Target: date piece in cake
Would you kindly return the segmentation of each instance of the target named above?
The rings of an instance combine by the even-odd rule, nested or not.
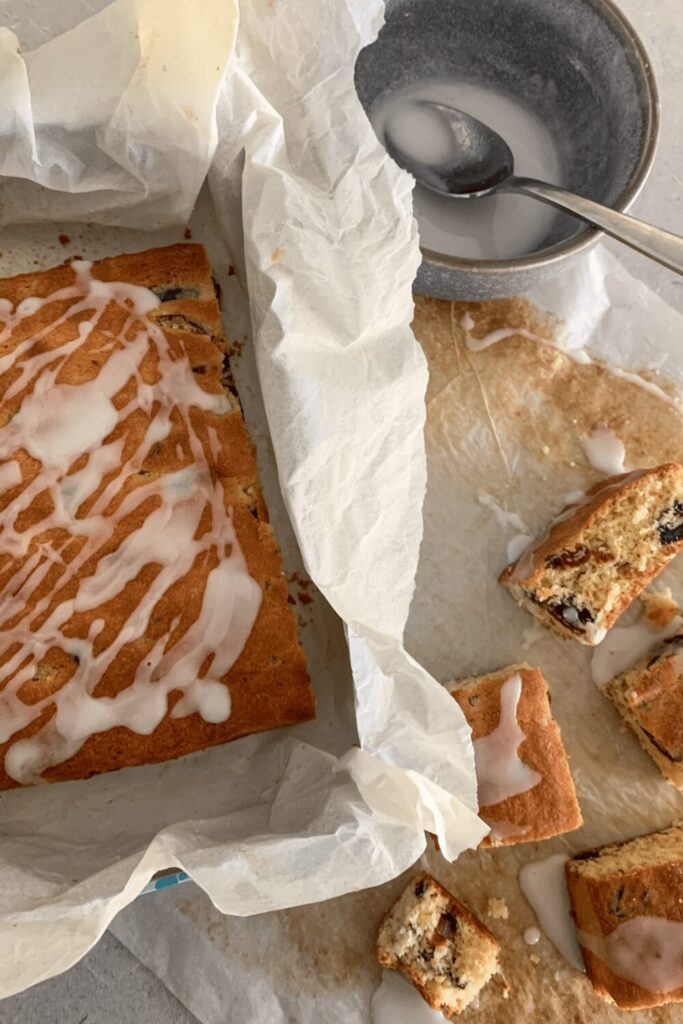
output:
[[[384,967],[403,972],[430,1006],[450,1018],[459,1014],[471,1003],[497,970],[500,944],[494,935],[461,903],[429,874],[421,873],[413,879],[382,921],[378,933],[376,950],[379,963]]]
[[[492,826],[482,845],[507,845],[544,839],[574,830],[581,826],[582,818],[572,777],[558,726],[552,716],[547,684],[540,670],[524,664],[506,668],[494,673],[450,684],[448,688],[460,706],[472,730],[481,817]]]
[[[608,630],[651,580],[659,574],[680,550],[683,543],[683,465],[665,464],[652,469],[640,470],[610,478],[593,486],[581,502],[569,505],[550,525],[545,534],[504,570],[499,579],[521,606],[530,612],[544,624],[562,635],[592,646],[600,643]]]
[[[644,748],[654,761],[664,776],[683,791],[683,634],[677,634],[664,641],[631,669],[609,681],[604,691],[617,708]]]
[[[566,863],[566,875],[573,915],[588,976],[597,993],[604,999],[623,1009],[642,1009],[683,1000],[683,825],[677,824],[663,831],[641,836],[629,841],[582,852]]]
[[[316,708],[278,550],[259,483],[255,454],[230,380],[217,296],[206,251],[199,245],[177,245],[90,263],[82,260],[0,282],[0,790],[36,782],[75,779],[118,768],[163,761],[252,733],[311,719]]]

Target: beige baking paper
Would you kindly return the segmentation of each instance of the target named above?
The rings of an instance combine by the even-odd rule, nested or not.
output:
[[[484,304],[454,304],[417,297],[414,328],[427,356],[430,372],[427,433],[428,473],[424,542],[406,637],[408,647],[442,682],[525,660],[542,668],[551,689],[552,707],[569,754],[585,824],[579,831],[550,841],[465,853],[451,865],[430,846],[420,861],[469,905],[502,941],[502,971],[460,1019],[497,1024],[529,1020],[537,1024],[613,1024],[632,1017],[635,1024],[676,1024],[683,1011],[675,1006],[626,1015],[598,999],[587,980],[559,955],[545,936],[533,947],[523,941],[523,931],[537,923],[516,879],[521,865],[560,852],[567,854],[670,824],[683,815],[683,795],[664,780],[591,679],[591,651],[577,643],[555,638],[520,610],[495,579],[506,562],[507,543],[521,528],[492,511],[492,502],[536,533],[563,507],[565,496],[601,479],[588,463],[581,442],[597,423],[606,423],[624,443],[627,469],[683,458],[683,422],[676,381],[681,382],[681,358],[673,340],[683,338],[683,316],[654,295],[604,251],[600,250],[546,293],[544,312],[523,299]],[[224,921],[196,890],[165,893],[149,906],[139,901],[115,921],[114,933],[145,962],[204,1024],[221,1024],[225,1019],[224,993],[230,991],[231,1014],[243,1024],[295,1021],[299,1024],[388,1024],[373,1002],[382,977],[372,948],[378,924],[407,877],[369,891],[246,921]],[[638,369],[663,392],[660,398],[600,365],[582,365],[575,359],[583,343],[617,369]],[[399,986],[391,1024],[415,1024],[418,998]],[[461,321],[469,312],[474,340],[508,328],[512,335],[480,352],[471,351]],[[683,560],[676,560],[662,578],[680,602],[683,598]],[[504,899],[508,918],[490,917],[489,899]],[[519,327],[551,344],[513,335]],[[206,971],[206,984],[199,989],[194,982],[199,970]]]

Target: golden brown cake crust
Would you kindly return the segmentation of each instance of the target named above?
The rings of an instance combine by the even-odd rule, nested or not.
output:
[[[641,915],[683,923],[683,827],[675,825],[667,830],[584,852],[567,861],[565,870],[573,917],[579,930],[597,937],[608,936],[624,922]],[[606,962],[582,944],[582,952],[589,979],[599,996],[625,1009],[641,1009],[683,1001],[683,986],[668,992],[652,992],[614,973]],[[591,877],[592,866],[604,855],[617,856],[611,870],[599,877]],[[662,838],[671,846],[670,854],[661,846]]]
[[[614,476],[598,483],[588,490],[584,501],[566,507],[563,513],[551,523],[546,534],[501,573],[499,580],[525,608],[561,635],[591,645],[597,644],[625,610],[676,555],[683,544],[683,467],[675,463],[668,463],[657,467]],[[630,533],[639,552],[640,564],[629,562],[628,551]],[[615,514],[618,505],[621,516]]]
[[[649,653],[631,669],[610,681],[604,691],[620,712],[645,750],[652,758],[664,776],[680,789],[683,789],[683,634],[671,638]]]
[[[308,720],[314,716],[315,704],[283,573],[281,558],[259,484],[255,454],[237,400],[232,398],[230,411],[222,415],[193,407],[192,427],[202,442],[204,459],[212,477],[222,481],[227,516],[232,509],[234,527],[250,573],[263,593],[257,620],[239,657],[222,680],[229,688],[232,704],[230,718],[221,724],[208,723],[196,712],[184,718],[172,718],[170,712],[180,693],[171,691],[166,717],[151,735],[141,735],[121,726],[90,736],[75,755],[43,773],[47,782],[75,779],[128,766],[159,762],[253,733]],[[92,266],[92,277],[107,282],[120,281],[154,290],[161,304],[148,315],[162,330],[173,353],[184,362],[189,382],[196,381],[204,392],[223,394],[225,341],[222,335],[220,312],[206,251],[199,245],[180,244],[99,261]],[[131,683],[135,669],[158,636],[163,636],[178,617],[189,622],[200,607],[209,564],[195,564],[180,586],[172,586],[159,603],[146,635],[133,645],[97,685],[95,696],[114,696]],[[52,269],[0,281],[0,297],[15,306],[28,297],[45,297],[75,282],[74,268],[67,264]],[[125,620],[128,605],[148,586],[153,575],[144,573],[104,607],[72,616],[69,636],[85,638],[94,619],[105,617],[107,630],[115,633]],[[70,328],[68,322],[50,326],[69,304],[50,302],[22,320],[0,355],[5,354],[24,337],[46,330],[42,344],[47,348],[60,346]],[[193,459],[182,423],[174,422],[170,434],[152,447],[143,466],[143,473],[160,477]],[[58,690],[69,678],[73,668],[64,652],[53,651],[21,696],[32,703]],[[100,332],[95,332],[60,369],[59,383],[76,385],[97,375]],[[19,403],[3,399],[16,374],[13,366],[0,377],[0,428],[9,421]],[[19,565],[3,548],[0,535],[0,590],[10,585]],[[0,747],[0,765],[12,743],[35,733],[51,715],[49,710]],[[40,472],[40,465],[24,451],[19,456],[24,481]],[[129,429],[131,444],[143,434],[147,424],[132,417],[122,434]],[[7,508],[18,494],[15,487],[0,496],[0,510]],[[18,783],[0,767],[0,789],[12,788]],[[115,330],[117,310],[108,306],[99,327],[104,331],[108,315]],[[38,502],[28,510],[29,522],[39,520],[44,511]],[[64,531],[51,531],[50,544],[64,545]],[[0,629],[11,636],[12,624],[3,620]],[[37,601],[50,586],[32,596]]]
[[[519,832],[512,829],[493,841],[489,835],[482,842],[481,846],[506,845],[541,840],[577,829],[583,824],[574,784],[558,726],[552,716],[547,685],[541,670],[525,665],[513,665],[494,673],[468,680],[449,684],[448,688],[460,706],[472,730],[472,737],[475,741],[490,734],[500,722],[500,694],[503,684],[517,673],[521,677],[522,687],[516,715],[517,721],[526,737],[517,752],[521,760],[542,776],[541,781],[531,789],[508,798],[494,805],[480,808],[480,814],[488,823],[518,826]]]

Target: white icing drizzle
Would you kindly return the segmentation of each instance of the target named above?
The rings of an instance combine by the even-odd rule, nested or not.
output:
[[[534,539],[527,526],[518,514],[504,510],[492,496],[481,491],[478,495],[478,502],[494,514],[498,523],[503,530],[515,529],[521,532],[515,534],[509,541],[507,545],[507,556],[508,562],[515,561]]]
[[[609,476],[617,475],[624,472],[625,448],[623,443],[606,424],[598,424],[593,429],[581,442],[587,459],[592,468]]]
[[[208,467],[203,444],[193,424],[192,408],[220,417],[232,407],[227,397],[200,388],[179,345],[174,347],[148,315],[160,300],[146,288],[118,282],[106,283],[91,277],[89,262],[74,260],[75,283],[44,298],[27,298],[14,311],[4,302],[0,345],[19,327],[23,337],[0,358],[0,373],[13,372],[2,400],[19,408],[0,433],[0,491],[22,482],[16,455],[23,451],[42,464],[3,513],[0,553],[15,560],[2,594],[3,632],[0,641],[0,742],[5,742],[44,713],[54,712],[36,733],[9,746],[4,768],[18,783],[38,782],[42,772],[74,755],[90,735],[122,725],[145,736],[153,732],[167,713],[170,692],[182,692],[172,712],[177,718],[197,712],[210,723],[224,722],[230,715],[230,693],[221,680],[240,654],[258,614],[262,591],[250,576],[226,506],[222,483]],[[147,633],[159,601],[197,565],[208,569],[199,614],[192,623],[179,616],[162,636]],[[72,636],[74,614],[90,613],[117,597],[147,567],[156,570],[146,590],[129,609],[117,635],[104,643],[105,616],[95,618],[85,639]],[[30,705],[22,700],[21,688],[32,680],[49,652],[57,648],[74,660],[74,672],[62,688]],[[161,476],[139,472],[152,446],[167,437],[174,424],[181,425],[188,448],[184,465]],[[61,381],[60,372],[69,358],[77,354],[95,330],[102,338],[96,353],[104,359],[94,378],[74,386]],[[134,645],[140,656],[131,684],[112,697],[96,696],[96,686],[120,657],[129,657]],[[48,326],[30,332],[20,322],[45,306],[58,303]],[[147,429],[137,449],[131,452],[127,420],[144,414]],[[28,528],[20,517],[42,494],[49,497],[43,517]],[[101,318],[114,304],[121,326],[117,333],[100,327]],[[67,339],[54,348],[54,327],[64,325]],[[37,600],[37,588],[48,581],[49,591]],[[52,347],[40,344],[49,333]],[[148,383],[151,369],[157,382]]]
[[[593,652],[591,662],[591,672],[594,683],[601,689],[614,677],[629,669],[656,643],[682,630],[683,619],[677,615],[664,629],[656,631],[642,619],[625,626],[616,626],[611,629],[607,636]]]
[[[571,916],[569,897],[567,891],[564,866],[569,857],[563,854],[554,854],[542,860],[525,864],[520,869],[518,878],[521,890],[534,911],[541,929],[563,957],[579,971],[584,972],[585,968],[575,927]]]
[[[621,923],[608,936],[596,935],[579,930],[579,939],[582,946],[603,961],[615,975],[653,993],[667,993],[683,987],[683,922],[654,916],[639,915]]]
[[[533,788],[541,782],[542,776],[523,762],[517,755],[518,748],[526,737],[516,718],[517,707],[522,693],[522,678],[517,672],[501,686],[500,693],[500,718],[497,727],[489,734],[474,741],[475,766],[478,786],[479,807],[488,807]]]
[[[512,572],[511,579],[516,582],[523,580],[532,572],[535,553],[547,540],[555,526],[571,518],[581,506],[588,504],[599,496],[604,497],[612,491],[621,489],[642,476],[646,473],[647,469],[636,469],[620,479],[610,482],[606,481],[600,484],[600,489],[591,494],[580,492],[572,492],[566,499],[574,499],[569,502],[562,512],[550,521],[544,531],[522,555]]]
[[[500,526],[504,529],[512,528],[523,531],[528,532],[528,529],[522,519],[515,512],[509,512],[501,507],[492,496],[484,492],[480,492],[477,497],[479,503],[493,512]]]
[[[470,332],[477,326],[468,313],[459,321],[466,333],[466,343],[469,351],[480,352],[511,337],[520,336],[557,350],[576,363],[582,365],[598,365],[615,377],[639,387],[678,410],[682,404],[653,382],[649,381],[637,374],[593,359],[584,348],[562,345],[559,340],[553,340],[539,336],[522,327],[506,327],[493,330],[481,338],[473,338]]]
[[[373,994],[371,1005],[371,1024],[444,1024],[444,1018],[441,1013],[430,1008],[413,986],[399,972],[384,970],[380,984]]]
[[[528,945],[536,945],[540,940],[541,936],[541,932],[539,928],[535,926],[532,926],[525,929],[523,933],[523,940]]]

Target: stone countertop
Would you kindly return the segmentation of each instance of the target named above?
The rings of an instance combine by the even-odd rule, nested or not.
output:
[[[107,933],[97,946],[77,965],[64,975],[41,984],[22,994],[0,1002],[0,1024],[165,1024],[197,1024],[196,1019],[168,991],[165,986],[112,936]],[[683,106],[680,102],[681,45],[683,41],[683,8],[680,0],[619,0],[620,5],[641,35],[651,57],[659,86],[662,106],[661,136],[653,171],[632,212],[643,219],[683,235]],[[670,303],[679,308],[683,305],[683,280],[616,243],[609,243],[632,272],[647,281],[648,285]]]

